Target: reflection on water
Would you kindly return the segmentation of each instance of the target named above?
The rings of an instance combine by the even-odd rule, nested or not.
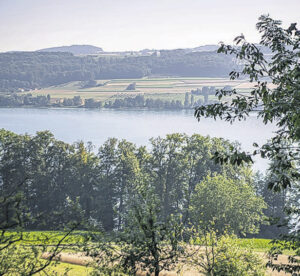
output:
[[[56,138],[71,143],[80,140],[87,142],[90,141],[98,147],[109,137],[115,137],[119,139],[126,139],[139,145],[146,145],[150,137],[163,136],[169,133],[179,132],[189,134],[197,133],[203,135],[209,135],[215,137],[222,137],[234,141],[239,141],[245,150],[252,150],[252,143],[255,141],[261,144],[271,137],[275,127],[271,125],[265,125],[259,120],[255,116],[251,116],[247,121],[237,122],[232,125],[224,121],[209,119],[203,119],[199,122],[194,118],[192,110],[175,111],[123,110],[97,110],[75,109],[35,109],[13,108],[0,108],[0,128],[4,128],[19,133],[26,133],[33,134],[37,131],[45,130],[49,130],[54,134]],[[255,166],[256,168],[265,169],[266,163],[259,160]]]

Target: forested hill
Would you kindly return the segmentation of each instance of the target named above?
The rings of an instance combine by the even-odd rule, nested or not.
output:
[[[235,65],[232,57],[211,52],[197,52],[187,53],[183,50],[167,50],[160,51],[160,55],[127,57],[97,56],[75,56],[71,53],[59,52],[22,52],[0,53],[0,92],[13,92],[17,91],[37,88],[41,88],[73,81],[100,79],[131,78],[139,78],[152,75],[168,76],[211,77],[226,77]]]
[[[75,55],[79,55],[96,54],[103,52],[103,50],[102,48],[90,45],[72,45],[70,46],[64,46],[48,48],[38,50],[38,52],[69,52]]]

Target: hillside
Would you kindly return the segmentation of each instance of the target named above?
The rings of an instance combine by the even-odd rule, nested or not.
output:
[[[103,52],[103,50],[102,48],[90,45],[72,45],[70,46],[64,46],[48,48],[38,50],[37,52],[67,52],[71,53],[75,55],[80,55],[97,54],[101,52]]]
[[[196,51],[200,51],[198,52],[206,51],[208,52],[213,51],[217,51],[219,47],[219,45],[205,45],[197,47],[196,47],[191,50]]]
[[[0,53],[0,92],[12,92],[28,90],[62,84],[72,81],[80,81],[108,79],[134,79],[152,76],[200,77],[227,77],[229,72],[234,68],[235,63],[232,57],[212,52],[195,52],[187,53],[183,50],[165,50],[160,52],[160,56],[109,57],[78,56],[65,52],[26,52]]]

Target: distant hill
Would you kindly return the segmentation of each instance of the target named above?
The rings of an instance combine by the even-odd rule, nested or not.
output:
[[[217,49],[221,46],[217,45],[205,45],[197,47],[196,47],[192,49],[193,51],[202,52],[206,51],[207,52],[214,51],[219,50]]]
[[[234,68],[236,64],[232,56],[222,54],[218,54],[214,51],[193,51],[188,53],[184,50],[160,50],[159,55],[137,56],[125,56],[122,58],[111,58],[89,55],[74,55],[69,52],[26,52],[0,53],[0,92],[11,92],[41,88],[56,85],[73,81],[80,81],[116,79],[133,79],[151,76],[167,76],[190,77],[226,77]]]
[[[168,50],[171,51],[175,51],[184,53],[189,54],[187,53],[200,52],[216,52],[219,48],[221,46],[213,44],[211,45],[202,45],[197,47],[191,48],[180,48],[172,50]],[[147,51],[145,50],[144,50],[142,51]],[[154,51],[153,49],[152,52]]]
[[[71,53],[75,55],[80,55],[97,54],[101,52],[103,52],[103,50],[102,48],[90,45],[72,45],[70,46],[64,46],[48,48],[37,50],[39,52],[67,52]]]

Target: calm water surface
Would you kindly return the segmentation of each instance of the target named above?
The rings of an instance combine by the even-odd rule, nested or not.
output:
[[[271,125],[265,125],[259,120],[255,116],[251,116],[247,121],[239,122],[232,125],[224,121],[209,119],[204,119],[199,122],[194,118],[192,110],[174,111],[125,110],[97,110],[75,109],[44,109],[0,108],[0,128],[4,128],[20,134],[35,134],[36,131],[49,130],[54,134],[56,138],[70,143],[81,140],[85,142],[91,141],[94,145],[99,146],[109,137],[115,137],[119,139],[126,139],[139,145],[146,145],[150,137],[165,136],[166,134],[179,132],[189,134],[197,133],[203,135],[209,135],[213,137],[221,137],[226,138],[232,141],[240,141],[244,150],[252,150],[252,143],[255,141],[261,144],[271,137],[275,127]],[[267,163],[257,160],[256,168],[265,169]]]

